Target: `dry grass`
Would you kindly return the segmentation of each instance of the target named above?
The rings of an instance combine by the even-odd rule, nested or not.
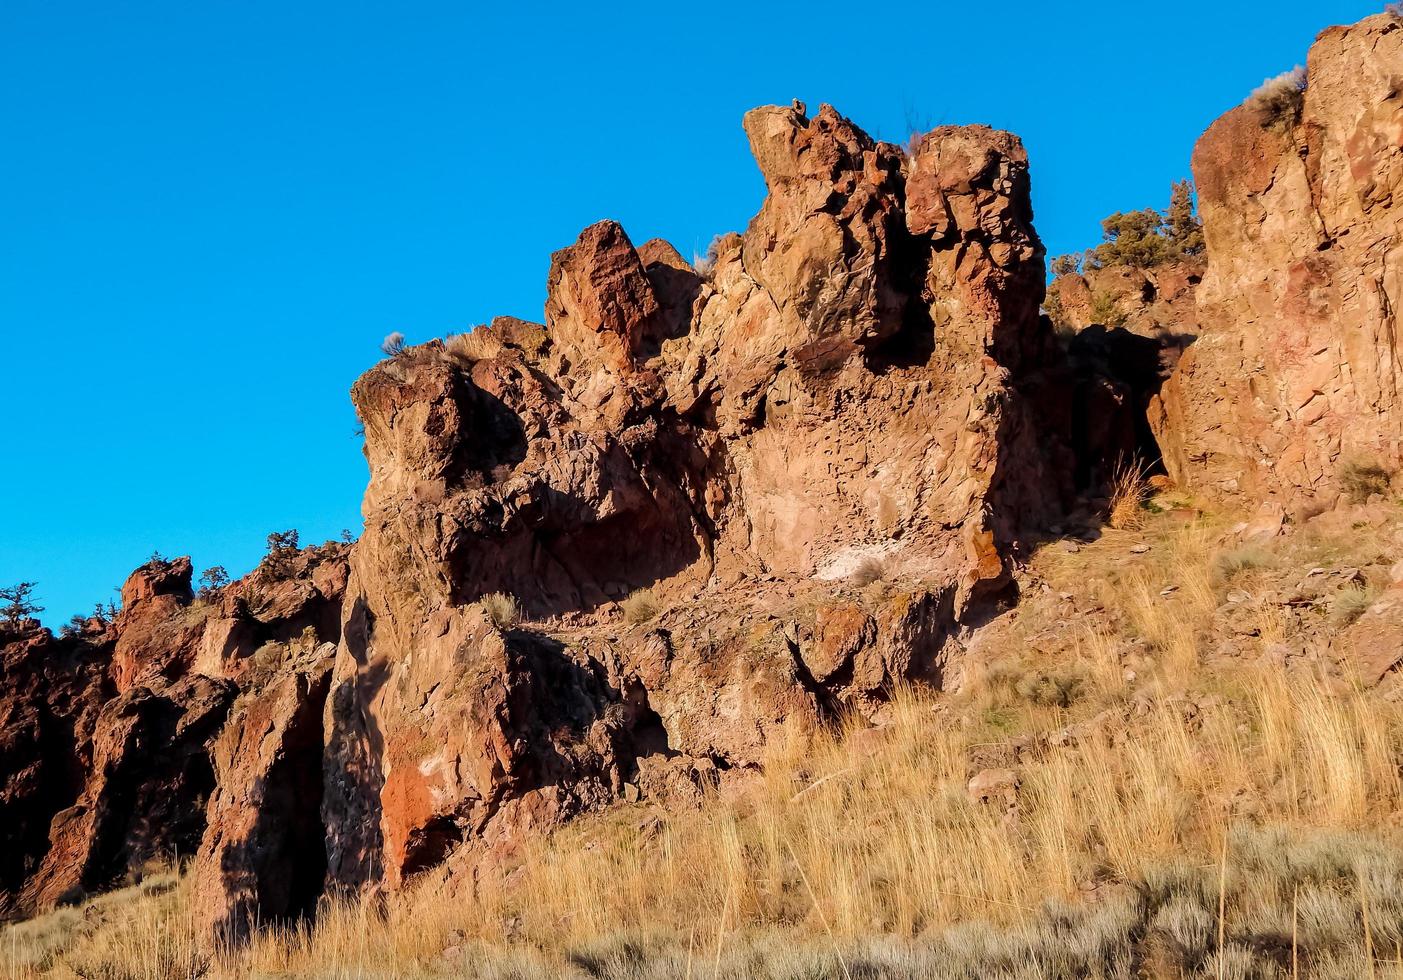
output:
[[[637,625],[650,621],[657,616],[660,610],[660,606],[653,592],[647,589],[641,589],[632,593],[619,604],[627,622],[633,625]]]
[[[888,572],[887,565],[884,559],[878,556],[866,556],[857,565],[848,577],[851,584],[859,588],[863,588],[886,579]]]
[[[1351,502],[1358,504],[1364,503],[1373,495],[1387,496],[1391,488],[1392,473],[1379,464],[1361,461],[1349,461],[1341,467],[1339,478],[1342,491]]]
[[[518,624],[522,617],[519,604],[515,597],[506,593],[497,592],[483,595],[478,602],[488,619],[499,629],[508,629]]]
[[[446,345],[450,357],[464,367],[470,367],[477,362],[489,360],[500,355],[506,348],[504,341],[486,327],[478,326],[467,332],[453,335],[447,338]]]
[[[216,976],[668,976],[690,945],[700,976],[724,962],[728,976],[841,976],[837,958],[862,965],[864,976],[976,976],[1006,964],[1069,966],[1068,976],[1128,976],[1137,936],[1149,935],[1175,971],[1216,970],[1218,855],[1228,832],[1222,956],[1263,967],[1256,950],[1282,932],[1292,894],[1303,895],[1302,940],[1313,962],[1362,965],[1361,893],[1380,945],[1403,934],[1403,870],[1389,838],[1347,832],[1377,826],[1403,802],[1398,770],[1403,722],[1399,708],[1356,695],[1332,696],[1310,680],[1269,672],[1252,677],[1253,697],[1218,713],[1202,714],[1174,701],[1150,702],[1123,743],[1089,729],[1066,745],[1045,745],[1023,768],[1017,815],[971,801],[964,790],[972,753],[995,732],[961,723],[926,697],[901,691],[875,743],[871,733],[792,730],[773,745],[765,772],[745,797],[709,799],[701,809],[669,814],[655,827],[640,831],[637,807],[589,818],[528,847],[514,867],[487,873],[473,891],[429,882],[379,908],[347,903],[326,905],[316,929],[265,933],[243,955],[217,963]],[[154,903],[120,902],[123,917],[87,934],[72,952],[34,955],[40,943],[7,935],[13,975],[28,976],[62,965],[83,976],[134,977],[189,975],[199,965],[189,941],[183,886]],[[111,956],[122,970],[84,972],[94,956]],[[1104,891],[1104,900],[1089,907],[1077,899],[1089,890]]]
[[[1117,465],[1111,479],[1108,523],[1115,529],[1137,531],[1145,527],[1147,516],[1145,505],[1151,492],[1143,467],[1136,463],[1123,461]]]
[[[1067,653],[1053,657],[1019,648],[997,663],[971,666],[958,695],[898,691],[876,730],[853,721],[835,729],[787,728],[743,792],[709,793],[698,809],[654,810],[646,803],[595,814],[526,844],[509,861],[455,887],[433,878],[379,906],[328,902],[316,928],[266,933],[240,954],[213,963],[210,977],[750,977],[1291,977],[1324,977],[1403,976],[1403,869],[1397,829],[1403,808],[1403,704],[1325,682],[1310,668],[1288,670],[1207,656],[1226,567],[1235,581],[1271,565],[1224,558],[1213,530],[1197,525],[1156,536],[1153,550],[1096,587],[1111,618],[1075,622]],[[130,923],[105,931],[103,940],[121,963],[166,963],[176,977],[195,973],[181,890],[126,905]],[[16,940],[0,933],[16,976],[72,976],[79,946]],[[972,801],[965,787],[971,774],[986,765],[1016,766],[1020,785],[1014,809]],[[1131,650],[1153,662],[1138,680],[1125,668]],[[81,976],[152,976],[126,967]]]

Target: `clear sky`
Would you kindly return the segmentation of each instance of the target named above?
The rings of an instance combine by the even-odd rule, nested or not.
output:
[[[604,216],[620,219],[636,242],[663,235],[690,256],[717,233],[742,229],[764,196],[739,123],[744,110],[763,103],[830,102],[878,138],[904,139],[908,124],[988,123],[1021,134],[1031,155],[1037,225],[1052,254],[1093,245],[1106,212],[1164,204],[1203,128],[1263,80],[1300,62],[1318,30],[1379,11],[1383,3],[1327,0],[1033,3],[495,3],[328,0],[0,0],[0,415],[8,432],[0,456],[0,584],[34,579],[53,625],[102,599],[154,550],[243,573],[259,558],[268,531],[297,526],[306,543],[357,531],[366,470],[347,391],[393,329],[417,343],[506,313],[540,320],[549,253]]]

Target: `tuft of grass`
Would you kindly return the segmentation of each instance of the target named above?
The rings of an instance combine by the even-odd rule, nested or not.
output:
[[[1381,465],[1360,461],[1349,461],[1341,467],[1339,478],[1341,488],[1349,501],[1355,504],[1363,504],[1374,494],[1387,495],[1390,489],[1392,473]]]
[[[1108,521],[1114,529],[1136,531],[1144,528],[1147,517],[1145,506],[1150,494],[1143,467],[1137,463],[1122,461],[1116,466],[1111,479]]]
[[[648,589],[641,589],[634,592],[624,599],[620,604],[627,622],[633,625],[638,625],[649,621],[656,617],[660,611],[660,606],[653,592]]]
[[[478,362],[492,359],[500,355],[506,348],[506,344],[491,330],[484,326],[478,326],[465,333],[455,334],[447,338],[446,345],[449,356],[461,366],[467,368]]]
[[[1261,547],[1252,544],[1219,553],[1215,561],[1215,568],[1218,579],[1224,584],[1230,584],[1248,572],[1270,568],[1274,562],[1270,553]]]
[[[1336,629],[1342,629],[1350,625],[1360,618],[1378,598],[1378,589],[1366,586],[1354,586],[1341,590],[1332,597],[1329,608],[1330,623]]]
[[[496,592],[483,595],[478,602],[490,622],[499,629],[508,629],[519,623],[522,617],[519,604],[515,597],[507,593]]]

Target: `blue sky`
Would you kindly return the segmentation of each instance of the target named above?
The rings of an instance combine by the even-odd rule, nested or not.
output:
[[[831,103],[878,138],[903,139],[907,123],[988,123],[1021,134],[1031,154],[1038,228],[1053,254],[1094,244],[1100,218],[1113,210],[1163,205],[1201,130],[1265,78],[1300,63],[1318,30],[1381,10],[1379,2],[1174,3],[508,4],[257,0],[155,2],[2,0],[0,17],[0,409],[9,429],[0,463],[0,583],[35,579],[52,624],[102,599],[154,550],[243,573],[259,558],[268,531],[297,526],[307,543],[357,530],[366,469],[346,392],[393,329],[418,342],[504,314],[540,319],[549,254],[600,217],[620,219],[636,242],[662,235],[691,255],[718,233],[742,229],[764,195],[739,123],[746,108],[793,98]]]

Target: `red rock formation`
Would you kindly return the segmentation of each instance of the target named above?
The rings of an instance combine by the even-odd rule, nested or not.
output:
[[[1403,433],[1403,411],[1399,391],[1399,311],[1403,298],[1403,22],[1386,14],[1322,32],[1309,54],[1307,85],[1298,117],[1271,118],[1250,101],[1226,114],[1211,126],[1195,149],[1193,166],[1210,261],[1197,297],[1202,333],[1170,381],[1154,416],[1173,477],[1204,492],[1260,498],[1272,494],[1289,504],[1334,497],[1341,468],[1352,461],[1395,466]]]
[[[73,804],[80,797],[91,758],[91,734],[104,699],[106,659],[99,644],[56,638],[33,622],[13,626],[0,624],[0,787],[0,921],[30,911],[19,895],[49,849],[49,826],[55,815]]]
[[[345,547],[334,545],[277,556],[240,581],[197,599],[190,591],[190,559],[155,560],[136,570],[122,586],[123,607],[111,623],[93,618],[77,633],[58,638],[36,626],[0,627],[0,829],[4,844],[0,864],[0,915],[23,914],[76,898],[142,873],[147,864],[195,854],[206,827],[206,803],[216,786],[210,751],[239,685],[285,672],[289,641],[336,641],[346,573]],[[277,809],[277,819],[285,822],[307,813],[318,828],[319,793],[306,806]],[[320,736],[318,727],[316,783],[320,784]]]
[[[193,872],[196,883],[195,912],[201,933],[226,943],[242,941],[258,923],[273,924],[310,916],[323,892],[326,861],[324,834],[320,816],[323,744],[322,715],[329,686],[334,646],[326,644],[305,649],[264,684],[254,683],[242,693],[212,751],[217,789],[208,806],[208,821]]]
[[[814,723],[841,703],[872,707],[898,679],[939,680],[949,637],[967,606],[1006,574],[1002,555],[1024,528],[1059,511],[1066,484],[1057,415],[1032,404],[1042,368],[1058,361],[1047,324],[1039,319],[1043,252],[1031,226],[1026,157],[1016,138],[981,127],[940,129],[924,138],[909,161],[825,106],[812,120],[800,106],[753,110],[744,125],[771,194],[745,233],[721,240],[705,277],[660,241],[637,250],[615,223],[594,225],[552,259],[544,333],[513,320],[401,353],[365,375],[353,389],[371,471],[325,720],[324,812],[331,881],[344,886],[400,882],[461,847],[467,855],[629,793],[682,791],[732,769],[757,766],[770,735],[784,724]],[[854,594],[845,614],[784,615],[781,608],[845,589],[841,583],[875,562],[886,575],[930,584],[889,595]],[[653,623],[620,624],[616,603],[647,587],[663,611]],[[530,625],[492,624],[477,601],[492,592],[513,594]]]

